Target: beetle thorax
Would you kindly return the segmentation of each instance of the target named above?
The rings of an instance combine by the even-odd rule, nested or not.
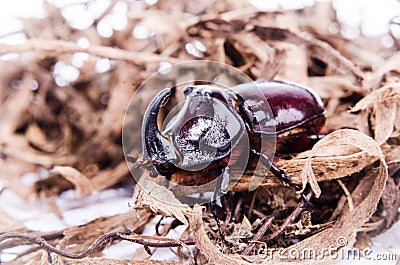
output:
[[[217,152],[217,146],[224,146],[229,144],[229,136],[226,130],[226,121],[220,120],[217,118],[212,119],[212,118],[205,116],[198,116],[186,122],[175,137],[175,143],[178,150],[181,155],[181,167],[188,169],[198,169],[205,166],[204,163],[208,163],[213,161]]]
[[[171,113],[172,117],[165,127],[163,134],[168,136],[172,141],[176,151],[179,155],[180,159],[179,167],[190,170],[202,168],[219,159],[226,157],[229,153],[232,139],[234,139],[233,145],[238,141],[235,139],[243,133],[243,127],[238,118],[236,112],[230,104],[230,98],[223,90],[217,87],[200,85],[186,88],[184,92],[186,98],[177,111]]]

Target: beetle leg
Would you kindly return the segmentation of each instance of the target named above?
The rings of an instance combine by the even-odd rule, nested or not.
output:
[[[217,224],[218,229],[218,233],[219,233],[222,240],[225,241],[226,241],[224,234],[222,230],[220,222],[218,217],[217,210],[218,203],[214,200],[209,203],[210,209],[211,212]]]
[[[217,205],[220,207],[222,207],[221,199],[220,199],[223,195],[227,194],[228,190],[230,171],[229,167],[225,167],[220,177],[218,177],[217,182],[217,184],[214,191],[213,198],[212,200],[216,202],[216,206]]]
[[[287,184],[291,187],[298,191],[302,190],[302,186],[294,183],[291,180],[291,176],[285,174],[283,170],[279,169],[266,155],[257,151],[253,149],[252,152],[253,154],[258,156],[259,157],[259,161],[267,167],[268,167],[271,172],[279,179],[283,182]]]
[[[222,209],[222,203],[220,198],[224,195],[227,194],[229,182],[229,171],[230,173],[229,167],[226,167],[223,171],[221,175],[217,180],[217,184],[214,191],[213,197],[211,202],[209,203],[211,212],[213,216],[216,221],[218,229],[220,236],[223,241],[226,241],[225,237],[223,233],[217,212],[217,207],[221,207]]]
[[[155,166],[159,174],[170,174],[177,171],[177,167],[172,163],[179,161],[173,147],[169,140],[161,134],[157,124],[158,114],[161,107],[169,98],[172,92],[168,87],[157,94],[150,103],[143,118],[142,133],[142,139],[143,153],[141,161],[144,166],[147,166],[146,160],[150,160]]]
[[[290,176],[284,173],[284,171],[280,169],[273,163],[271,163],[270,170],[273,174],[283,182],[287,184],[291,187],[298,191],[302,190],[302,186],[297,184],[293,183]],[[265,159],[263,158],[262,158],[263,160]],[[263,154],[262,156],[264,156]]]
[[[291,176],[285,174],[283,170],[279,169],[275,164],[271,162],[267,156],[261,153],[260,158],[260,159],[263,164],[263,161],[267,160],[270,165],[270,169],[273,174],[279,179],[283,182],[287,184],[291,187],[295,189],[297,191],[301,191],[302,200],[304,205],[311,208],[313,207],[311,203],[310,202],[311,196],[307,194],[312,191],[310,191],[310,186],[308,185],[303,189],[302,185],[300,185],[296,184],[291,181]]]
[[[308,196],[306,194],[308,189],[307,187],[303,190],[302,186],[294,183],[291,180],[291,176],[285,174],[283,170],[279,169],[265,154],[255,151],[257,150],[252,150],[252,153],[258,155],[260,159],[260,162],[264,164],[265,166],[269,167],[269,170],[279,179],[283,182],[287,184],[291,187],[295,189],[297,191],[301,191],[302,198],[306,205],[310,205],[309,202]]]

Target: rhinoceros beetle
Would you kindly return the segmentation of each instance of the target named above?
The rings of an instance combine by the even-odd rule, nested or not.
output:
[[[248,83],[225,89],[210,85],[196,85],[188,87],[183,90],[186,99],[183,105],[164,126],[163,132],[159,130],[158,122],[160,109],[165,105],[175,91],[169,88],[164,89],[157,94],[150,103],[145,113],[142,128],[142,144],[143,152],[141,164],[153,166],[153,175],[160,174],[177,182],[192,185],[200,185],[222,176],[214,192],[214,199],[225,193],[229,179],[229,160],[234,160],[240,157],[249,157],[246,168],[250,168],[259,162],[269,167],[270,171],[282,181],[299,191],[302,187],[292,182],[290,177],[277,167],[267,155],[261,150],[261,138],[265,135],[273,135],[276,139],[276,149],[278,153],[302,151],[310,147],[323,126],[325,121],[325,112],[324,105],[321,99],[312,89],[292,83],[277,81],[260,81],[255,83]],[[249,148],[243,148],[242,139],[247,132]]]
[[[291,182],[289,176],[275,166],[270,159],[261,152],[260,139],[263,134],[276,134],[277,144],[276,148],[278,153],[297,152],[309,148],[318,134],[325,122],[325,110],[322,100],[312,89],[292,83],[277,81],[260,81],[253,85],[243,84],[224,90],[216,86],[204,85],[197,85],[185,88],[184,92],[186,99],[185,104],[167,124],[162,133],[158,126],[158,118],[160,109],[169,99],[173,91],[167,88],[159,92],[150,103],[145,113],[142,128],[142,146],[143,150],[142,163],[146,162],[154,165],[156,172],[167,177],[172,177],[179,182],[185,183],[190,172],[192,185],[205,183],[225,172],[228,158],[241,156],[240,140],[246,130],[249,136],[250,158],[264,163],[278,178],[299,190],[298,186]],[[217,111],[220,116],[225,115],[225,121],[215,119],[216,108],[211,104],[216,101],[224,103],[225,109],[221,108]],[[197,150],[201,147],[206,150],[211,149],[210,155],[205,152],[201,153]],[[255,165],[249,161],[248,166]],[[202,168],[203,163],[208,166]]]

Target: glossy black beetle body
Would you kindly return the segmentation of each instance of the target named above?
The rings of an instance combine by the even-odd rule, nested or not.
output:
[[[230,159],[234,161],[249,149],[243,148],[243,144],[250,144],[250,157],[248,164],[249,169],[257,160],[270,167],[272,173],[298,190],[302,188],[291,182],[289,177],[276,167],[268,157],[261,153],[260,144],[262,134],[271,134],[277,136],[277,151],[281,153],[286,152],[300,151],[309,148],[311,137],[320,131],[325,122],[324,111],[324,106],[319,96],[309,88],[289,83],[274,81],[257,82],[257,89],[253,83],[244,84],[225,90],[213,86],[201,85],[186,88],[184,92],[186,100],[183,106],[166,125],[164,131],[160,132],[157,123],[159,111],[162,105],[166,103],[171,95],[171,89],[165,89],[158,93],[149,105],[146,111],[142,128],[143,162],[152,163],[158,173],[168,177],[173,181],[186,185],[197,185],[209,182],[222,174],[228,177],[229,173],[226,168]],[[249,137],[249,142],[243,143],[242,136],[246,130]]]

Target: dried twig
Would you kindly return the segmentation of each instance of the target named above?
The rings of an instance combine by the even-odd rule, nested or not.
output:
[[[354,205],[351,195],[350,191],[349,191],[342,181],[338,179],[339,180],[336,180],[344,192],[348,202],[350,212],[351,211],[355,210],[354,209]]]
[[[83,52],[100,57],[130,62],[133,63],[148,63],[166,61],[173,63],[177,63],[183,60],[175,58],[162,56],[156,54],[141,52],[136,52],[105,46],[91,45],[88,47],[83,47],[71,41],[57,40],[31,39],[20,45],[0,45],[0,54],[15,53],[19,53],[31,51],[42,52],[51,52],[66,53]]]
[[[261,227],[249,242],[250,243],[246,248],[241,254],[244,255],[249,255],[251,251],[254,247],[256,243],[257,242],[262,238],[268,229],[276,218],[277,214],[273,214]]]
[[[296,218],[302,213],[305,208],[308,201],[310,201],[314,194],[311,190],[305,197],[305,199],[301,201],[289,216],[287,217],[283,223],[275,232],[270,235],[265,236],[260,239],[261,241],[265,241],[267,242],[275,239],[286,229],[289,224],[293,223]]]
[[[0,235],[0,242],[9,239],[20,239],[25,240],[38,245],[49,252],[53,252],[64,257],[74,259],[81,259],[86,257],[89,255],[104,243],[109,240],[124,240],[139,244],[148,247],[176,247],[184,245],[192,245],[195,243],[191,239],[179,241],[179,240],[170,239],[163,237],[151,237],[138,235],[134,235],[131,231],[126,231],[124,232],[112,232],[104,234],[96,239],[87,249],[81,252],[77,253],[71,253],[58,249],[47,242],[43,237],[20,233],[14,232],[7,233]]]

